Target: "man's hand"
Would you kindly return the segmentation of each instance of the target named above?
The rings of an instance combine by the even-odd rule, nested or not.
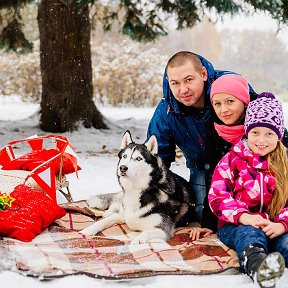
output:
[[[261,228],[269,224],[270,222],[271,221],[264,218],[260,215],[256,215],[245,213],[243,213],[239,218],[238,220],[239,224],[255,226],[253,227],[257,228]]]
[[[265,225],[262,226],[262,230],[268,238],[272,239],[281,235],[284,233],[285,233],[285,226],[281,223],[275,223],[271,221],[269,221],[269,223]]]
[[[192,241],[197,240],[201,239],[199,238],[204,238],[214,233],[213,232],[213,231],[207,228],[191,228],[190,237]]]

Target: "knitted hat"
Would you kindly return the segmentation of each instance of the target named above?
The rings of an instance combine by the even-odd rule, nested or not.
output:
[[[210,99],[212,101],[213,96],[218,93],[225,93],[230,94],[238,99],[244,103],[248,105],[250,101],[249,87],[248,84],[247,80],[243,77],[239,75],[235,74],[224,74],[224,75],[218,78],[213,82],[211,86]]]
[[[248,106],[246,111],[246,115],[244,125],[245,134],[247,135],[250,130],[255,127],[266,127],[271,129],[278,135],[279,139],[282,139],[284,132],[285,127],[284,126],[284,118],[283,113],[282,106],[281,102],[277,100],[273,94],[268,92],[264,92],[259,94],[256,100],[250,102]]]

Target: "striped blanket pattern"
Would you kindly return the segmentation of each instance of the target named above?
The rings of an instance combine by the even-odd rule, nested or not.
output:
[[[78,232],[101,217],[102,212],[89,209],[84,200],[62,205],[66,209],[67,213],[63,218],[59,219],[28,243],[5,237],[0,241],[0,245],[15,257],[16,266],[13,270],[25,275],[35,276],[41,279],[51,279],[76,274],[84,274],[97,278],[119,280],[150,276],[176,274],[180,275],[197,274],[210,274],[223,272],[228,273],[236,273],[239,266],[236,253],[218,240],[215,235],[193,242],[189,237],[190,228],[177,228],[174,236],[167,242],[157,240],[144,244],[130,245],[130,241],[136,237],[139,232],[132,231],[124,224],[118,224],[106,229],[95,236],[85,236]]]

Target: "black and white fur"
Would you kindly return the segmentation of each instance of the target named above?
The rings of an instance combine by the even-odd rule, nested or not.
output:
[[[179,224],[184,225],[188,222],[192,222],[191,213],[194,209],[194,205],[190,199],[189,184],[185,179],[170,171],[163,163],[161,159],[157,154],[158,149],[156,136],[152,135],[148,141],[144,144],[137,144],[133,142],[130,132],[126,131],[123,137],[119,154],[119,161],[117,167],[117,174],[119,183],[122,188],[122,192],[94,196],[87,201],[89,206],[103,210],[109,208],[104,214],[103,218],[80,232],[87,235],[93,235],[114,224],[119,223],[125,223],[131,230],[142,231],[137,238],[132,241],[132,244],[145,243],[153,239],[160,239],[167,241],[174,233],[175,227]]]

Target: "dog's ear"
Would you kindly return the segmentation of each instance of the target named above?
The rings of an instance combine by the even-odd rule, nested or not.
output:
[[[153,154],[157,154],[158,152],[158,146],[157,139],[155,135],[152,135],[149,139],[145,144],[146,148],[147,146],[148,151],[149,151]]]
[[[129,144],[133,142],[131,134],[129,130],[128,130],[124,133],[121,144],[120,149],[122,149],[126,148]]]

